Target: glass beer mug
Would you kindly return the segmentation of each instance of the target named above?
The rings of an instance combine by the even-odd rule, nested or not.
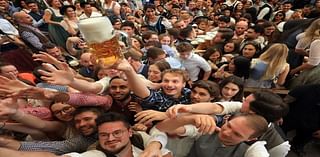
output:
[[[80,20],[79,24],[79,28],[84,38],[88,44],[89,48],[89,52],[92,53],[92,61],[96,64],[100,65],[104,67],[109,67],[115,64],[122,56],[121,48],[119,44],[118,40],[112,25],[108,18],[106,17],[93,17],[95,18],[91,18]]]

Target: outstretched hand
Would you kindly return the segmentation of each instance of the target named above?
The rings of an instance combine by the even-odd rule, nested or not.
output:
[[[38,70],[38,72],[42,75],[44,75],[40,78],[46,81],[51,84],[64,85],[70,85],[74,80],[74,76],[73,72],[66,63],[62,63],[62,67],[58,69],[54,67],[54,66],[50,64],[44,63],[43,66],[45,70]]]
[[[198,128],[198,132],[200,132],[202,134],[211,134],[215,132],[216,131],[220,131],[220,127],[219,129],[216,125],[215,119],[212,116],[208,115],[192,115],[194,119],[194,125]]]
[[[1,119],[9,119],[7,118],[13,115],[16,114],[18,107],[17,99],[15,98],[5,98],[7,99],[0,100],[0,115]]]
[[[170,118],[175,118],[177,117],[179,113],[191,113],[192,111],[192,107],[191,105],[187,105],[177,104],[179,105],[175,105],[169,108],[166,112],[167,116]]]
[[[135,115],[135,121],[137,121],[139,123],[145,124],[149,124],[153,122],[154,121],[161,121],[168,118],[167,114],[164,112],[157,111],[153,110],[145,110],[140,112]]]
[[[37,87],[28,87],[30,88],[23,89],[19,91],[17,95],[18,97],[34,99],[47,99],[51,100],[54,99],[58,92],[56,92],[49,90]]]
[[[40,52],[39,54],[35,54],[31,57],[33,57],[35,61],[40,61],[54,65],[59,69],[63,69],[63,65],[61,61],[58,60],[54,57],[45,52]]]
[[[0,76],[0,93],[2,96],[9,97],[18,95],[21,89],[22,90],[32,87],[32,86],[26,84],[19,80],[15,79],[12,80],[2,76]]]

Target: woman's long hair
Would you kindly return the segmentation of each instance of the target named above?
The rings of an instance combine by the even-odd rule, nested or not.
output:
[[[264,53],[260,55],[259,59],[268,63],[268,66],[266,71],[263,77],[264,79],[268,79],[273,78],[276,74],[277,70],[278,72],[286,63],[286,59],[288,55],[288,48],[285,44],[281,44],[277,43],[272,45],[264,52]]]

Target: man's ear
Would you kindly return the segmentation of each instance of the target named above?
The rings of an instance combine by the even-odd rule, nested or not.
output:
[[[131,127],[128,129],[129,133],[129,137],[132,137],[133,131]]]

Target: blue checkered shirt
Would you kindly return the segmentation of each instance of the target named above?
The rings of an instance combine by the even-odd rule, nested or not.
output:
[[[187,88],[184,88],[182,91],[181,97],[177,98],[173,98],[172,96],[167,95],[161,90],[157,91],[153,90],[150,90],[150,95],[146,98],[142,100],[141,105],[143,109],[151,109],[164,112],[170,107],[176,104],[191,104],[191,90]]]

